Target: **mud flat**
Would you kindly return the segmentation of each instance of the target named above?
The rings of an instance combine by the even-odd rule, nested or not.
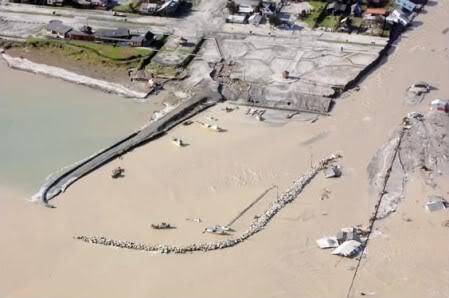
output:
[[[122,96],[141,100],[147,97],[147,93],[134,91],[123,86],[122,85],[105,81],[96,79],[75,73],[58,67],[35,63],[29,60],[10,56],[6,54],[2,54],[2,58],[6,61],[9,67],[38,74],[42,74],[51,77],[60,79],[82,85],[101,90],[110,93],[114,93]]]

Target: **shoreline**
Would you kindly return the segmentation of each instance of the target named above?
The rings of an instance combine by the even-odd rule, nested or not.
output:
[[[33,62],[27,59],[14,57],[7,54],[2,50],[0,50],[3,60],[5,60],[9,68],[33,73],[47,76],[52,78],[61,79],[65,81],[88,87],[108,93],[112,93],[139,101],[144,101],[148,97],[148,93],[140,92],[132,90],[120,84],[98,79],[83,75],[58,67]]]

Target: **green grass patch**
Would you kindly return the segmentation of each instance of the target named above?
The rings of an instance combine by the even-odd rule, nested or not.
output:
[[[111,9],[114,11],[122,13],[128,13],[132,14],[137,13],[139,12],[139,8],[141,4],[144,1],[140,0],[135,0],[137,1],[129,1],[131,2],[121,4],[114,7]]]
[[[312,7],[311,11],[310,12],[304,20],[305,23],[311,27],[313,27],[315,24],[318,17],[324,8],[326,4],[326,2],[316,1],[310,1],[309,3]]]
[[[320,26],[324,27],[329,28],[335,29],[337,26],[339,19],[337,16],[331,15],[327,15],[319,25]]]
[[[357,28],[361,26],[363,22],[363,18],[361,17],[351,17],[352,22],[352,26],[357,27]]]
[[[92,65],[98,65],[114,67],[137,67],[141,61],[152,55],[152,50],[147,51],[139,49],[114,47],[109,45],[104,45],[87,42],[69,41],[46,39],[29,38],[22,46],[23,47],[36,48],[41,50],[45,50],[51,53],[57,53],[85,64]],[[104,52],[104,54],[99,55],[100,50]],[[118,59],[116,58],[125,58],[123,59]]]
[[[123,47],[92,42],[78,41],[70,41],[69,44],[80,47],[90,49],[98,53],[102,56],[114,60],[126,60],[149,56],[153,54],[153,52],[151,49],[147,49],[130,47]]]
[[[388,29],[384,29],[381,36],[385,38],[389,38],[390,36],[390,30]]]
[[[153,75],[161,77],[173,78],[176,77],[177,73],[177,69],[175,67],[171,66],[164,66],[157,63],[149,63],[151,64],[147,65],[146,70],[153,74]]]
[[[128,3],[124,3],[126,4],[121,4],[116,6],[111,9],[116,12],[127,13],[134,13],[134,11],[130,4]]]
[[[383,7],[387,10],[385,11],[392,12],[395,8],[396,10],[397,5],[396,5],[395,1],[391,0],[388,0],[385,6]]]

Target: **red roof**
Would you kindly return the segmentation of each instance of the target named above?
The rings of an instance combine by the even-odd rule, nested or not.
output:
[[[386,15],[386,10],[383,8],[370,8],[366,9],[366,10],[364,14],[377,15]]]

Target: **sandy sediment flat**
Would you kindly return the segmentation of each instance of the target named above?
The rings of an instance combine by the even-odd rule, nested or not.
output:
[[[244,115],[245,109],[227,113],[221,110],[225,105],[219,105],[198,116],[194,120],[205,121],[207,116],[214,116],[227,132],[218,134],[205,130],[196,124],[177,127],[164,137],[137,149],[86,177],[54,201],[58,209],[52,210],[16,198],[19,194],[10,194],[0,200],[1,252],[0,295],[8,297],[77,297],[91,295],[98,297],[299,297],[345,297],[354,272],[355,260],[338,258],[316,247],[315,240],[321,236],[333,234],[342,227],[358,224],[366,224],[375,204],[375,194],[370,195],[366,168],[371,158],[406,113],[413,110],[426,111],[432,98],[447,98],[449,71],[448,35],[442,33],[448,25],[449,6],[447,0],[426,7],[427,13],[418,17],[419,24],[406,32],[386,63],[372,73],[361,85],[361,90],[340,99],[331,117],[322,117],[316,123],[291,122],[281,127],[257,122]],[[431,191],[448,195],[449,186],[443,182],[440,188],[431,190],[416,177],[411,177],[415,183],[411,183],[397,212],[376,225],[383,233],[371,241],[354,285],[353,297],[359,297],[361,292],[376,293],[374,297],[448,297],[449,235],[441,222],[447,218],[447,212],[428,214],[423,207],[425,196]],[[321,174],[311,183],[294,203],[282,210],[266,229],[241,245],[230,249],[203,254],[169,256],[89,245],[72,239],[76,235],[101,235],[113,238],[151,243],[185,243],[215,239],[220,236],[200,233],[205,226],[226,223],[267,188],[275,183],[282,190],[310,167],[310,163],[335,151],[342,151],[343,178],[327,181]],[[404,104],[405,90],[410,84],[426,79],[437,88],[416,107]],[[276,195],[272,192],[235,224],[235,230],[242,230]],[[166,220],[179,228],[169,231],[154,231],[149,224]],[[126,168],[126,178],[115,180],[110,179],[111,170],[118,166]],[[182,138],[190,145],[181,149],[173,145],[169,139],[174,136]],[[325,188],[331,192],[329,199],[319,200]],[[201,224],[185,221],[186,217],[203,219]]]
[[[38,74],[43,74],[55,78],[61,79],[78,84],[94,88],[107,92],[113,93],[127,97],[139,99],[143,99],[148,95],[146,93],[135,91],[119,84],[102,80],[96,79],[73,72],[57,67],[33,62],[24,58],[13,57],[6,54],[2,54],[2,58],[7,62],[9,67]]]

